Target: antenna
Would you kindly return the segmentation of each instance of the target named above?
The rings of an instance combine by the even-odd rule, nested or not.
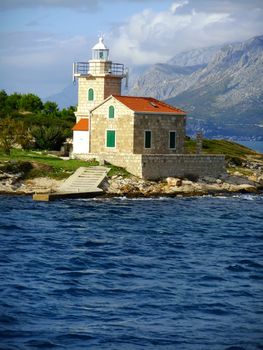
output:
[[[98,38],[103,40],[102,41],[104,40],[104,33],[101,31],[99,31],[98,34]]]

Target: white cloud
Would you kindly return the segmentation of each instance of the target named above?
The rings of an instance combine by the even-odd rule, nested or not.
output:
[[[229,12],[218,7],[218,11],[212,12],[210,8],[206,13],[204,6],[201,6],[201,10],[198,9],[198,4],[204,5],[205,0],[197,1],[190,1],[177,1],[171,4],[169,8],[165,11],[157,12],[147,9],[131,17],[127,23],[121,25],[114,30],[110,38],[110,45],[112,56],[129,64],[146,64],[160,62],[164,62],[177,53],[183,51],[195,48],[221,44],[232,41],[244,40],[255,35],[261,34],[260,29],[262,30],[261,20],[263,16],[263,10],[259,8],[248,12],[240,8],[238,14],[230,11],[230,6],[228,6]],[[231,1],[223,1],[226,3],[231,3]],[[194,9],[193,4],[196,5]]]
[[[186,1],[176,2],[172,3],[171,7],[170,8],[171,11],[174,15],[177,10],[178,9],[181,7],[183,7],[183,6],[188,4],[190,2],[187,0]]]

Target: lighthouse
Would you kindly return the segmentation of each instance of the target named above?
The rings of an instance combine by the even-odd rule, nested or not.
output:
[[[89,142],[90,134],[89,130],[90,120],[90,111],[111,95],[121,95],[122,78],[127,77],[123,64],[112,62],[109,57],[109,50],[105,45],[103,36],[101,35],[97,44],[92,47],[92,58],[87,62],[77,62],[73,63],[73,81],[78,83],[78,100],[77,111],[75,112],[76,118],[76,124],[73,129],[73,154],[82,154],[84,155],[89,153]]]

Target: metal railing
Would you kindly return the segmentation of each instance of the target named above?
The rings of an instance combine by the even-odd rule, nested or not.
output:
[[[73,79],[74,81],[76,76],[77,77],[82,75],[97,74],[109,74],[117,76],[123,76],[124,78],[125,74],[124,65],[119,63],[105,62],[105,65],[100,62],[74,62],[73,65]]]

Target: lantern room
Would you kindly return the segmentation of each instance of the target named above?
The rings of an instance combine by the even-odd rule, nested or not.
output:
[[[103,36],[101,36],[99,37],[99,41],[92,49],[92,60],[106,60],[106,62],[109,58],[109,50],[105,45],[103,40]]]

